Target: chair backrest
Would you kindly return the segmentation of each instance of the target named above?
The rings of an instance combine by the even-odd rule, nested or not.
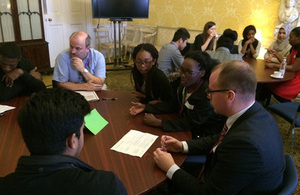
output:
[[[285,172],[284,170],[283,183],[282,188],[277,195],[291,195],[296,189],[298,182],[298,177],[297,170],[295,164],[291,155],[287,154],[286,156],[285,154],[286,165]]]
[[[153,44],[154,42],[154,36],[155,36],[157,32],[156,29],[150,28],[141,28],[140,31],[141,35],[140,36],[140,43],[149,43]]]
[[[99,44],[100,43],[109,43],[113,42],[110,35],[110,28],[108,27],[101,26],[95,29],[96,33],[96,38]]]
[[[126,26],[124,27],[124,31],[123,40],[121,41],[130,42],[132,42],[130,43],[137,41],[136,38],[137,40],[138,29],[133,26]]]

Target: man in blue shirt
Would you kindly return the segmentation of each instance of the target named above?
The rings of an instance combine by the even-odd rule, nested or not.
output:
[[[171,42],[164,45],[161,49],[159,53],[158,62],[157,60],[158,66],[158,68],[162,70],[168,78],[171,73],[177,72],[179,78],[179,71],[184,59],[181,53],[179,52],[182,50],[186,47],[188,40],[190,37],[190,35],[186,28],[179,28],[175,33],[173,38]]]
[[[90,44],[91,40],[90,36],[86,33],[82,31],[78,31],[73,33],[70,37],[70,46],[69,50],[70,51],[66,50],[59,54],[57,58],[54,71],[53,80],[54,87],[58,86],[64,88],[71,90],[79,90],[98,91],[105,88],[104,84],[106,76],[106,72],[105,59],[103,55],[98,51],[92,48]]]

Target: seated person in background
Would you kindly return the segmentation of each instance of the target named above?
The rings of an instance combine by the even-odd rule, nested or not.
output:
[[[238,51],[241,56],[242,54],[242,57],[248,57],[257,58],[259,54],[261,46],[261,42],[259,41],[254,37],[256,33],[256,28],[252,25],[250,25],[246,27],[243,32],[243,40],[240,41],[238,45]]]
[[[197,51],[191,51],[186,54],[186,56],[181,68],[181,84],[177,90],[177,97],[175,97],[171,100],[158,103],[153,105],[149,104],[143,104],[135,102],[131,102],[133,106],[129,109],[130,114],[135,115],[144,111],[147,112],[144,117],[144,123],[151,126],[162,127],[162,131],[191,131],[194,139],[204,136],[219,133],[223,126],[226,119],[224,116],[216,115],[210,103],[205,91],[208,86],[208,77],[209,77],[211,68],[217,63],[210,58],[208,54]],[[177,120],[164,120],[158,119],[152,114],[146,114],[149,113],[173,113],[178,112],[181,118]]]
[[[69,90],[55,88],[57,89],[47,89],[40,92],[35,95],[25,103],[18,116],[18,122],[21,129],[23,138],[27,147],[30,152],[31,156],[21,156],[15,172],[10,174],[3,178],[0,178],[0,188],[2,194],[85,194],[127,194],[126,190],[122,183],[114,173],[96,169],[78,159],[84,143],[84,116],[90,112],[90,106],[83,96],[75,92]]]
[[[289,55],[287,58],[287,62],[286,71],[291,71],[296,72],[296,73],[294,78],[288,81],[279,83],[269,84],[268,83],[268,88],[270,89],[274,96],[278,101],[283,102],[289,101],[296,98],[297,96],[300,92],[300,27],[296,27],[291,31],[289,41],[292,47]],[[275,68],[279,69],[281,64],[267,63],[264,65],[269,68]]]
[[[287,24],[283,25],[285,26],[280,27],[277,37],[277,39],[271,44],[269,48],[267,48],[267,51],[264,56],[264,59],[266,63],[275,63],[279,64],[283,59],[281,58],[286,58],[289,54],[291,47],[291,46],[289,43],[289,35],[291,31],[293,28],[291,25]]]
[[[106,88],[106,85],[104,84],[106,76],[106,68],[105,59],[103,55],[98,51],[92,48],[90,44],[91,40],[90,36],[84,32],[80,31],[78,32],[74,32],[70,37],[70,46],[69,50],[70,51],[66,50],[59,54],[56,60],[53,77],[53,81],[54,87],[56,86],[72,90],[77,90],[98,91]]]
[[[214,22],[210,21],[205,24],[202,34],[197,35],[195,39],[194,43],[192,47],[192,50],[204,51],[209,50],[213,50],[215,38],[217,37],[216,29],[216,25]]]
[[[178,77],[180,76],[179,73],[180,68],[184,59],[180,52],[182,50],[185,48],[187,43],[190,36],[189,32],[184,28],[179,28],[175,33],[173,38],[171,42],[166,44],[161,48],[157,62],[158,64],[158,68],[164,72],[167,77],[173,77],[171,73],[177,73]]]
[[[231,54],[230,50],[231,51],[232,50],[234,42],[235,41],[237,40],[237,32],[230,29],[226,29],[223,33],[223,35],[221,35],[217,41],[216,50],[217,51],[205,51],[212,57],[210,58],[216,59],[221,63],[233,60],[242,60],[242,56],[238,54]]]
[[[131,72],[132,77],[134,82],[135,91],[133,92],[137,98],[140,98],[141,102],[146,103],[156,103],[159,101],[166,101],[171,99],[173,95],[172,87],[167,78],[165,74],[159,69],[157,67],[158,52],[156,48],[152,44],[148,43],[143,43],[134,48],[132,55],[134,63],[134,66]]]
[[[1,65],[0,74],[1,81],[0,84],[0,101],[6,101],[20,95],[30,95],[31,93],[39,91],[46,88],[44,82],[43,84],[41,73],[37,72],[37,68],[28,60],[21,57],[21,52],[17,45],[13,43],[3,43],[0,47],[0,67]]]
[[[255,102],[256,76],[251,66],[242,61],[232,61],[219,65],[212,73],[209,80],[208,96],[215,111],[228,117],[226,124],[220,134],[199,139],[180,142],[171,136],[163,135],[161,141],[164,146],[164,152],[161,148],[157,148],[154,152],[154,159],[159,167],[166,172],[171,184],[174,194],[180,192],[186,194],[276,194],[280,188],[283,181],[283,175],[285,167],[285,162],[281,135],[277,124],[275,120],[259,103]],[[181,152],[191,154],[207,154],[206,161],[199,178],[203,177],[203,181],[199,180],[181,169],[177,166],[169,152]]]

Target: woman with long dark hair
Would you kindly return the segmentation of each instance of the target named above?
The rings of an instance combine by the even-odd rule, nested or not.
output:
[[[217,37],[216,29],[216,25],[214,22],[210,21],[205,24],[202,34],[197,35],[194,42],[192,49],[195,50],[199,50],[204,51],[209,50],[213,50],[215,38]]]
[[[142,103],[157,103],[157,101],[165,101],[170,100],[173,94],[172,87],[164,73],[159,69],[157,67],[158,52],[156,48],[152,44],[148,43],[143,43],[134,48],[133,54],[132,54],[134,62],[134,66],[131,72],[134,84],[135,89],[134,93],[136,97],[140,98]]]
[[[256,58],[258,57],[261,46],[261,42],[259,41],[254,37],[256,33],[256,29],[255,26],[251,25],[249,25],[244,29],[243,34],[243,40],[240,41],[238,45],[238,53],[244,57],[249,57]]]

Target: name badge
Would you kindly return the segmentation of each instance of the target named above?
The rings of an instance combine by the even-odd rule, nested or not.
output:
[[[185,105],[188,109],[193,110],[194,109],[194,105],[191,105],[187,100],[185,104]]]

